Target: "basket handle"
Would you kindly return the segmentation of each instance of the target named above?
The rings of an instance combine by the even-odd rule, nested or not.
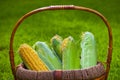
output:
[[[16,69],[14,59],[14,58],[13,43],[15,34],[20,24],[28,17],[39,12],[45,11],[48,10],[79,10],[86,11],[92,13],[93,13],[101,18],[105,24],[108,30],[109,40],[109,44],[107,58],[106,63],[107,61],[106,74],[106,80],[110,69],[110,65],[112,57],[112,31],[110,26],[107,20],[102,14],[95,10],[88,8],[79,6],[69,5],[54,5],[56,6],[51,6],[39,8],[31,11],[22,16],[17,22],[14,27],[11,35],[10,42],[10,48],[9,52],[10,60],[11,67],[15,80],[16,80],[16,75],[15,77],[16,73]]]

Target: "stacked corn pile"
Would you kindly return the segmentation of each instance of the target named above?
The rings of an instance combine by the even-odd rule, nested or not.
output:
[[[70,36],[64,39],[61,36],[57,35],[53,36],[50,41],[51,41],[51,47],[49,47],[46,43],[41,41],[37,41],[33,46],[34,47],[29,46],[28,44],[24,44],[20,45],[18,52],[19,52],[20,56],[23,61],[23,62],[28,69],[37,71],[41,71],[58,70],[58,69],[67,70],[79,69],[81,68],[83,69],[91,67],[96,65],[97,64],[97,60],[96,47],[94,36],[93,34],[89,32],[85,32],[82,36],[81,43],[79,44],[81,47],[81,48],[77,46],[77,44],[72,36]]]

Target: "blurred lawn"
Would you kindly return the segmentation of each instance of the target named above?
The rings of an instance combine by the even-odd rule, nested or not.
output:
[[[65,4],[71,4],[79,6],[83,6],[91,8],[96,10],[102,13],[108,20],[109,21],[112,28],[113,36],[113,55],[112,59],[111,68],[109,76],[109,80],[119,80],[120,78],[119,73],[120,75],[120,59],[119,50],[118,50],[120,46],[119,40],[120,40],[119,34],[120,34],[119,30],[120,22],[120,9],[119,5],[120,1],[118,0],[106,0],[102,1],[94,0],[93,1],[87,0],[61,0],[62,1],[54,0],[35,0],[31,1],[27,0],[11,0],[13,1],[7,0],[3,0],[1,1],[0,2],[0,37],[1,35],[0,42],[0,80],[13,80],[13,75],[12,77],[11,70],[9,60],[9,41],[12,30],[17,20],[26,13],[34,9],[39,8],[45,6],[54,5]],[[22,23],[16,33],[14,42],[15,62],[17,66],[18,64],[22,62],[18,55],[17,50],[20,44],[24,43],[28,43],[32,46],[37,40],[45,41],[50,44],[50,39],[53,35],[58,34],[65,38],[66,37],[70,35],[72,35],[76,40],[79,39],[80,34],[85,31],[89,31],[93,33],[94,34],[97,41],[98,53],[98,59],[103,62],[106,60],[106,56],[108,45],[108,37],[107,30],[104,24],[100,19],[100,18],[90,13],[85,12],[81,11],[77,11],[71,10],[72,11],[67,11],[61,10],[63,11],[48,11],[36,14],[28,18]]]

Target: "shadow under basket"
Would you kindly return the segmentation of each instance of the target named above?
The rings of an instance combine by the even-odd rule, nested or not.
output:
[[[14,27],[11,35],[10,42],[10,48],[9,53],[10,61],[12,72],[14,76],[14,80],[107,80],[108,75],[109,73],[111,60],[112,58],[112,41],[113,43],[112,36],[112,31],[110,26],[107,20],[102,14],[95,10],[88,8],[80,6],[68,5],[54,5],[56,6],[51,6],[39,8],[31,11],[22,16],[17,22]],[[80,10],[92,13],[98,16],[102,19],[106,26],[108,31],[109,38],[108,43],[109,41],[108,46],[107,60],[104,62],[106,63],[105,66],[100,62],[95,66],[91,67],[87,69],[73,70],[59,70],[44,72],[39,72],[26,69],[24,65],[22,64],[18,65],[17,67],[15,66],[14,55],[13,45],[14,39],[15,34],[19,26],[24,20],[30,16],[39,12],[46,11],[48,10]]]
[[[17,67],[16,76],[18,79],[19,80],[104,80],[105,76],[104,77],[105,71],[104,67],[102,63],[99,63],[95,66],[91,67],[87,69],[75,70],[59,70],[44,72],[33,71],[31,70],[25,69],[23,64],[21,64]]]

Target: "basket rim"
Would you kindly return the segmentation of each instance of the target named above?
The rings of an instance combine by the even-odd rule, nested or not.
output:
[[[104,68],[104,66],[100,61],[98,64],[92,67],[85,69],[70,70],[58,70],[44,71],[40,72],[26,69],[24,68],[24,64],[22,63],[17,66],[16,75],[17,78],[21,80],[27,79],[28,80],[32,79],[33,80],[44,80],[42,79],[46,80],[45,79],[46,74],[48,76],[49,74],[49,80],[53,80],[51,79],[56,80],[74,80],[72,79],[77,80],[86,79],[84,80],[94,79],[98,78],[106,74],[106,72]],[[67,77],[70,76],[72,77]]]

